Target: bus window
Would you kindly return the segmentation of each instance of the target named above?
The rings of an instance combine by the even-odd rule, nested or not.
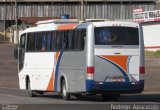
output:
[[[95,28],[95,44],[98,45],[139,45],[139,41],[138,28],[128,27],[99,27]]]
[[[42,45],[41,40],[42,42],[42,33],[40,32],[36,33],[35,32],[36,41],[35,39],[36,45],[36,51],[41,51]]]
[[[74,35],[75,33],[74,38],[74,46],[76,47],[73,47],[77,50],[83,50],[84,48],[85,32],[85,30],[81,29],[77,30],[75,30]]]
[[[84,49],[84,43],[85,45],[84,41],[85,43],[85,37],[86,33],[85,30],[81,29],[83,30],[80,30],[79,35],[80,35],[79,39],[80,43],[79,41],[79,47],[80,49]]]
[[[47,46],[47,51],[50,51],[51,50],[52,42],[52,33],[51,32],[47,32],[47,43],[48,41]]]
[[[56,32],[52,32],[51,35],[51,49],[52,51],[56,50]]]
[[[61,31],[57,31],[56,33],[56,37],[55,42],[56,43],[55,46],[56,50],[61,50],[62,49],[61,45],[62,47],[62,32]]]
[[[25,47],[26,43],[26,34],[23,34],[20,39],[20,43],[19,54],[19,69],[20,71],[23,67],[24,63],[24,61]]]
[[[25,34],[21,36],[20,44],[20,48],[25,48],[25,44],[26,38]]]
[[[69,31],[68,34],[68,50],[74,49],[73,48],[73,31]]]
[[[28,34],[27,43],[27,51],[34,51],[35,49],[35,38],[34,33],[30,33]]]
[[[61,36],[59,37],[63,38],[61,40],[61,44],[62,50],[65,50],[66,45],[65,32],[63,31],[61,31]]]
[[[78,30],[75,30],[74,33],[74,49],[77,50],[78,50],[78,43],[80,42],[79,39],[79,34]]]
[[[42,33],[42,40],[41,44],[42,42],[42,46],[41,50],[42,52],[46,50],[46,43],[47,45],[46,40],[46,33]]]
[[[68,31],[62,31],[62,50],[68,50]]]

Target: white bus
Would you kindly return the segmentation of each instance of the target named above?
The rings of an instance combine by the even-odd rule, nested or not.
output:
[[[111,21],[91,22],[80,22],[76,20],[70,19],[65,20],[54,20],[44,21],[38,22],[37,26],[26,29],[21,35],[20,39],[19,54],[19,85],[20,89],[28,90],[31,97],[36,96],[45,92],[56,92],[62,95],[63,100],[69,100],[71,94],[101,94],[104,100],[111,99],[118,99],[120,96],[120,94],[131,93],[141,93],[144,88],[144,75],[145,71],[144,62],[144,49],[142,28],[140,24],[128,22]]]

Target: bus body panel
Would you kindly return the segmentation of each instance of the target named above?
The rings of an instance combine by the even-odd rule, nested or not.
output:
[[[62,76],[66,78],[67,79],[65,79],[68,84],[68,92],[82,92],[86,91],[85,81],[86,79],[86,72],[85,68],[86,66],[85,62],[86,62],[85,56],[85,52],[61,52],[61,56],[57,59],[56,58],[56,52],[52,52],[48,53],[44,52],[45,53],[26,53],[25,56],[25,62],[23,70],[19,73],[20,77],[19,79],[23,79],[24,80],[20,80],[20,88],[22,89],[26,89],[25,87],[26,79],[26,75],[28,75],[31,81],[31,86],[32,90],[45,91],[60,91],[60,87],[61,87],[60,83],[60,79]],[[51,79],[52,81],[53,80],[53,87],[54,88],[50,89],[48,87]],[[54,77],[53,78],[53,79],[50,78]]]
[[[79,51],[81,52],[77,51],[73,52],[72,51],[70,52],[64,52],[63,51],[62,56],[59,64],[58,71],[57,81],[58,79],[57,89],[55,90],[60,91],[61,87],[61,82],[60,82],[62,77],[67,78],[65,79],[68,85],[68,92],[73,93],[79,92],[83,92],[86,91],[85,83],[86,77],[86,69],[85,71],[86,63],[85,65],[86,60],[85,55],[86,55],[85,51]]]
[[[21,76],[22,77],[26,77],[28,75],[30,79],[31,83],[31,88],[34,90],[40,90],[47,91],[47,87],[49,83],[52,73],[54,66],[54,61],[55,61],[54,59],[55,53],[52,52],[48,53],[40,53],[36,52],[38,53],[27,52],[25,55],[24,64],[23,70],[19,73]],[[26,78],[23,79],[26,80]]]
[[[124,53],[122,50],[124,49],[116,49],[110,50],[112,49],[107,49],[103,50],[103,53],[99,52],[98,53],[99,49],[95,49],[95,81],[100,81],[112,82],[116,81],[116,79],[120,81],[125,82],[125,78],[126,78],[131,82],[139,81],[139,60],[139,49],[135,50],[134,48],[132,51],[130,49],[130,53],[129,51],[128,53],[126,48]],[[114,52],[121,53],[120,55],[115,54]],[[108,78],[108,81],[107,80]]]

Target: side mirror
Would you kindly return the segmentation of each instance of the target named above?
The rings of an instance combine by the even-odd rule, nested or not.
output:
[[[17,59],[18,59],[18,49],[14,49],[14,58]]]

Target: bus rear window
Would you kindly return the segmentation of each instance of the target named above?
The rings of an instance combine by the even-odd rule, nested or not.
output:
[[[95,30],[95,44],[98,45],[139,45],[139,41],[138,28],[128,27],[96,27]]]

